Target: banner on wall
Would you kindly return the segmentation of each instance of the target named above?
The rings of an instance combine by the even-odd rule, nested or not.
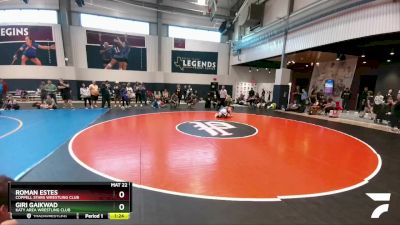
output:
[[[174,51],[173,49],[171,56],[172,56],[171,63],[171,68],[172,72],[179,73],[187,73],[208,74],[217,74],[218,62],[218,52],[208,52],[186,51]]]
[[[5,25],[7,26],[0,26],[0,50],[1,54],[0,61],[0,65],[36,65],[57,66],[57,61],[56,57],[55,44],[53,37],[53,31],[51,26]]]
[[[314,68],[310,84],[310,88],[309,92],[311,92],[313,89],[317,91],[324,90],[326,81],[333,80],[333,92],[332,96],[337,99],[339,99],[343,91],[346,87],[350,88],[352,83],[357,63],[357,58],[352,58],[340,61],[322,62],[319,63],[319,66],[314,66]]]
[[[117,69],[143,71],[147,71],[147,56],[146,45],[144,36],[138,36],[118,34],[86,30],[87,43],[86,47],[88,68]]]

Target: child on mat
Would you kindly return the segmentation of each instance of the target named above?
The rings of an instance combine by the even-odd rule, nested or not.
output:
[[[232,113],[234,108],[233,106],[225,106],[227,107],[222,107],[219,111],[219,112],[215,114],[215,117],[218,118],[228,118],[232,117]]]

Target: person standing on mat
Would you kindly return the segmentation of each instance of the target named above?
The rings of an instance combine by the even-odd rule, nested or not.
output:
[[[64,79],[59,79],[58,90],[60,91],[62,98],[64,102],[64,107],[62,108],[66,108],[68,107],[72,109],[74,108],[72,104],[71,98],[72,99],[71,95],[71,91],[69,83],[63,80]]]
[[[400,133],[400,97],[400,91],[399,94],[397,96],[397,100],[393,105],[391,110],[390,119],[391,131],[398,133]]]
[[[48,95],[52,98],[54,99],[56,106],[57,104],[57,99],[56,94],[57,90],[57,86],[53,84],[51,80],[48,80],[46,85],[45,88],[47,95]]]
[[[223,107],[227,106],[226,105],[225,101],[227,97],[228,93],[227,95],[227,90],[226,90],[224,85],[223,84],[219,92],[220,102],[220,108],[221,106]]]
[[[47,93],[45,89],[46,84],[45,81],[41,81],[41,85],[39,87],[40,95],[41,103],[43,104],[47,96]]]
[[[360,96],[358,106],[358,112],[364,111],[364,109],[367,104],[368,91],[368,87],[364,87],[364,89]]]
[[[104,81],[101,85],[100,91],[102,98],[102,103],[101,107],[104,108],[106,103],[108,108],[111,108],[111,93],[109,85],[105,82]]]
[[[114,87],[113,85],[114,101],[114,107],[121,107],[121,101],[120,90],[121,86],[118,81],[116,81]],[[118,105],[117,103],[118,101]]]
[[[90,107],[92,106],[90,92],[88,87],[86,87],[85,83],[82,83],[80,90],[80,96],[83,101],[84,101],[84,105],[87,110],[88,108],[87,104],[88,102]]]
[[[94,108],[93,107],[97,108],[98,106],[97,107],[98,96],[100,95],[99,90],[99,88],[97,84],[96,85],[96,81],[92,81],[92,84],[89,85],[89,89],[91,96],[92,106],[90,107]]]
[[[342,100],[342,104],[343,108],[347,111],[349,111],[349,103],[352,96],[351,92],[350,92],[349,88],[344,88],[346,89],[342,92],[341,96]]]

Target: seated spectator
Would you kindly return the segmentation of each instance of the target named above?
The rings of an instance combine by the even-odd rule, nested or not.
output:
[[[300,108],[301,105],[299,104],[297,104],[297,100],[295,99],[294,99],[292,104],[291,102],[285,110],[286,111],[293,111],[297,112]]]
[[[4,108],[6,110],[19,110],[20,108],[19,104],[17,102],[12,95],[9,95],[4,103],[3,109]]]
[[[324,106],[324,110],[325,114],[328,114],[331,110],[335,110],[336,108],[336,104],[335,100],[334,102],[332,98],[328,98],[328,100],[326,104]]]
[[[162,98],[163,102],[168,103],[169,101],[169,92],[166,90],[168,89],[164,89],[162,93]]]
[[[18,225],[17,221],[13,220],[11,220],[10,215],[8,212],[8,182],[14,181],[10,178],[5,176],[0,176],[0,224],[3,225]]]
[[[374,118],[373,112],[374,100],[373,93],[372,91],[368,91],[367,93],[366,102],[364,109],[364,111],[360,112],[359,116],[360,118],[364,118],[365,116],[369,114],[370,115],[370,119],[373,120]]]
[[[43,104],[39,103],[35,103],[31,106],[36,107],[39,109],[47,109],[52,110],[57,109],[57,106],[55,102],[54,98],[51,97],[51,95],[47,95],[46,99]]]
[[[191,108],[196,105],[198,101],[197,98],[196,92],[192,92],[187,98],[186,103],[187,101],[188,108]]]
[[[246,101],[245,100],[245,96],[242,92],[240,95],[236,100],[236,104],[243,105],[244,105]]]
[[[177,108],[179,105],[179,99],[178,94],[179,93],[175,92],[171,95],[170,104],[170,106],[173,108]]]

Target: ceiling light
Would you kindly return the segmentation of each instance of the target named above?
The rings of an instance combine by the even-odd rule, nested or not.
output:
[[[395,54],[393,50],[392,50],[390,54],[390,55],[394,55]]]
[[[341,59],[338,57],[337,56],[336,61],[339,61]]]
[[[363,58],[365,58],[365,55],[363,54],[360,56]]]
[[[259,68],[256,68],[257,73],[259,70]]]
[[[387,59],[387,62],[391,62],[391,60],[389,59]]]
[[[316,62],[316,65],[319,66],[319,62]]]
[[[368,62],[364,61],[361,63],[365,64]]]
[[[311,62],[311,66],[315,65],[313,64],[315,63]]]
[[[308,67],[310,65],[307,64],[304,66]]]

